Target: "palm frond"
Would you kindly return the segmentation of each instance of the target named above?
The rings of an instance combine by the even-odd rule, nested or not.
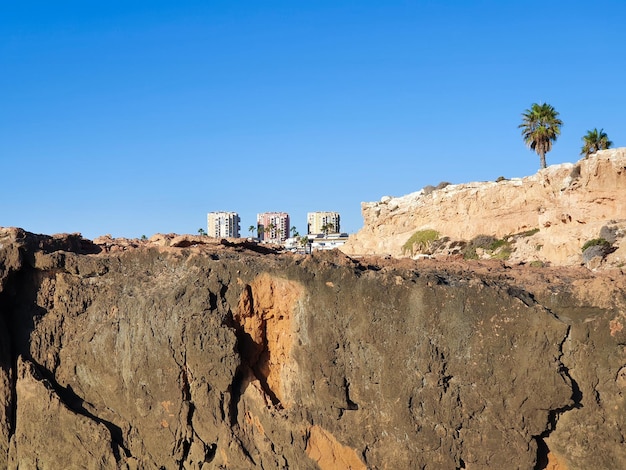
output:
[[[600,150],[604,150],[610,148],[613,144],[608,138],[608,136],[602,128],[598,131],[597,127],[592,130],[588,130],[586,135],[583,136],[582,139],[584,143],[580,154],[586,158],[590,155]]]

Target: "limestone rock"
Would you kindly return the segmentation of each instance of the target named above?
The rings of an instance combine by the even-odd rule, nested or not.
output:
[[[385,197],[381,202],[362,203],[364,227],[351,237],[341,250],[349,254],[389,254],[402,257],[402,246],[416,230],[435,229],[443,237],[468,241],[479,235],[492,235],[498,238],[538,229],[531,242],[519,245],[512,257],[513,262],[538,260],[555,265],[578,265],[582,263],[581,247],[587,241],[598,237],[603,226],[616,221],[626,227],[626,147],[598,152],[574,164],[553,165],[527,178],[489,182],[452,185],[434,188],[429,192],[420,191],[398,198]],[[625,254],[621,252],[608,259],[607,266],[615,266],[624,262]]]

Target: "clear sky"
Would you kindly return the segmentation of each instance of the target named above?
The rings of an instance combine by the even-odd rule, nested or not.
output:
[[[431,184],[494,180],[499,176],[521,177],[536,173],[540,159],[523,145],[518,125],[523,111],[534,102],[548,102],[560,112],[563,133],[547,157],[548,165],[578,160],[582,137],[589,128],[604,128],[615,146],[626,146],[626,9],[625,1],[416,1],[324,0],[258,1],[0,0],[0,226],[18,226],[37,233],[80,232],[89,239],[104,234],[128,237],[166,233],[195,233],[206,226],[206,212],[217,210],[238,211],[244,236],[260,211],[287,211],[299,231],[305,231],[307,211],[328,210],[341,212],[343,231],[356,232],[362,225],[360,202],[411,193]]]

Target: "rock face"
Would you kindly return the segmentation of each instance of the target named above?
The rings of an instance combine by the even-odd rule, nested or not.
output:
[[[524,232],[538,231],[517,244],[511,261],[540,261],[558,265],[582,264],[581,248],[587,241],[598,238],[603,227],[609,225],[617,226],[623,233],[626,228],[626,148],[601,151],[575,164],[553,165],[528,178],[445,186],[439,189],[432,188],[396,198],[385,196],[378,202],[361,204],[365,227],[350,238],[341,250],[349,254],[388,254],[394,256],[403,256],[402,247],[416,230],[435,229],[441,236],[457,240],[469,240],[479,235],[491,235],[499,238]],[[619,239],[606,264],[616,266],[626,263],[626,252]]]
[[[308,256],[258,253],[238,243],[199,244],[193,237],[181,245],[145,242],[117,247],[111,239],[95,244],[76,236],[40,237],[16,229],[0,229],[0,467],[14,469],[90,468],[95,469],[240,469],[244,468],[361,469],[626,468],[626,401],[626,281],[622,271],[594,273],[582,268],[508,268],[498,262],[449,262],[367,259],[353,260],[335,251]]]

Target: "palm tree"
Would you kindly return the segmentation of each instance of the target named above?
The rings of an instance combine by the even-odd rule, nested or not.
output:
[[[604,150],[609,148],[613,144],[608,138],[607,134],[601,129],[599,132],[596,127],[592,130],[589,130],[586,135],[582,137],[584,144],[582,148],[581,153],[586,158],[590,155],[600,150]]]
[[[296,227],[294,226],[293,225],[290,229],[291,232],[293,237],[296,238],[300,235],[299,234]]]
[[[254,232],[256,229],[257,231],[257,227],[253,225],[250,225],[248,229],[248,231],[249,231],[252,236]]]
[[[333,224],[329,222],[323,225],[322,225],[321,229],[323,233],[327,236],[330,231],[334,230],[334,224]]]
[[[205,230],[203,228],[199,228],[198,230],[198,234],[201,236],[205,236],[207,234]]]
[[[540,168],[546,168],[546,163],[545,154],[552,149],[552,143],[557,139],[560,134],[560,129],[562,125],[562,121],[558,118],[559,113],[550,105],[546,103],[541,104],[533,103],[530,109],[528,109],[522,114],[523,122],[518,127],[522,129],[522,134],[525,144],[539,155],[540,159]]]
[[[273,239],[272,234],[272,233],[275,228],[275,223],[274,225],[271,221],[267,226],[264,227],[264,232],[268,237],[268,241],[270,241]]]

